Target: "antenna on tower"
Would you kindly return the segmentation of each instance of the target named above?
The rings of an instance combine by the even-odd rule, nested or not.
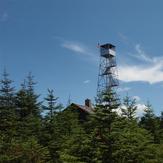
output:
[[[67,100],[67,105],[68,107],[71,103],[71,94],[69,94],[68,101]]]
[[[114,103],[112,102],[117,103],[118,99],[117,97],[116,90],[118,88],[119,84],[118,78],[118,74],[116,60],[116,50],[115,52],[116,47],[114,45],[107,43],[108,44],[99,45],[100,51],[100,58],[99,71],[98,78],[97,95],[97,103],[100,104],[103,102],[102,99],[102,97],[105,93],[110,92],[112,97],[112,99],[114,99],[115,100],[110,102]]]

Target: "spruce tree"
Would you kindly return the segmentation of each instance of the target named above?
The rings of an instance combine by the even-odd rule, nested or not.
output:
[[[144,109],[145,112],[142,118],[141,117],[140,125],[147,130],[152,134],[154,138],[154,142],[157,143],[159,143],[159,135],[158,131],[159,125],[157,122],[157,118],[154,113],[152,106],[149,102],[147,102],[146,107],[145,111]]]
[[[124,124],[119,124],[118,129],[119,127],[119,133],[117,136],[115,143],[115,149],[113,154],[114,158],[114,162],[128,163],[132,162],[139,163],[144,162],[147,160],[155,159],[156,158],[156,154],[153,152],[154,146],[155,145],[151,143],[152,139],[152,138],[148,131],[139,127],[135,122],[131,123],[131,121],[125,122],[120,122]]]
[[[55,97],[54,92],[54,90],[52,89],[48,89],[48,94],[46,98],[45,99],[47,103],[47,106],[43,106],[43,109],[46,111],[48,111],[48,115],[50,116],[51,119],[54,115],[58,114],[56,113],[59,112],[60,109],[61,111],[61,107],[62,106],[58,105],[57,104],[58,97]]]
[[[36,83],[34,81],[33,77],[31,73],[30,72],[23,84],[21,84],[21,88],[20,89],[17,93],[16,97],[16,101],[17,111],[19,119],[18,122],[19,122],[19,126],[17,128],[18,134],[22,139],[26,139],[30,136],[34,136],[39,137],[40,132],[41,128],[41,104],[38,100],[38,96],[39,97],[35,92],[34,87]]]
[[[5,69],[2,75],[2,79],[0,81],[0,114],[0,128],[2,133],[6,132],[5,133],[9,136],[12,136],[9,134],[13,133],[16,123],[16,119],[15,98],[15,91],[13,86],[12,88],[12,83],[13,81],[9,79],[9,74],[8,74]]]
[[[163,111],[161,112],[160,121],[160,128],[163,129]]]
[[[36,94],[35,91],[34,87],[36,83],[35,81],[34,83],[34,78],[30,72],[27,77],[21,85],[21,87],[19,91],[17,93],[16,99],[16,103],[18,110],[19,113],[22,118],[30,116],[36,117],[40,117],[41,109],[41,102],[38,102],[38,97],[40,96]]]
[[[159,133],[160,143],[163,144],[163,112],[161,112],[160,120],[159,129]]]
[[[92,130],[88,128],[87,121],[83,121],[81,122],[79,117],[80,113],[74,107],[70,105],[70,106],[60,113],[60,123],[58,124],[60,129],[60,132],[57,133],[60,134],[61,140],[60,148],[59,152],[60,158],[62,162],[78,162],[85,163],[83,162],[95,163],[96,161],[96,151],[93,140],[91,137],[92,136],[91,133]]]
[[[35,87],[36,83],[34,80],[34,76],[30,73],[32,72],[30,72],[27,77],[26,83],[27,81],[26,87],[27,87],[26,91],[27,95],[28,107],[29,114],[35,117],[40,117],[40,112],[41,112],[40,108],[41,106],[41,102],[38,102],[39,94],[38,96],[35,92],[34,85]]]
[[[118,122],[114,124],[119,128],[119,134],[117,139],[115,143],[116,148],[114,154],[115,162],[121,162],[125,163],[132,162],[143,162],[148,159],[150,160],[151,159],[155,158],[155,154],[153,153],[152,152],[152,148],[150,145],[152,138],[148,131],[139,127],[137,121],[136,112],[137,108],[136,104],[136,100],[128,96],[127,95],[124,99],[123,106],[121,109],[122,113],[120,118]]]
[[[100,157],[96,159],[99,160],[99,161],[107,163],[112,163],[113,161],[113,154],[115,137],[113,135],[113,123],[116,121],[117,117],[117,113],[116,111],[119,106],[118,100],[116,98],[116,94],[114,91],[110,90],[107,90],[103,93],[102,93],[100,101],[102,102],[96,106],[95,112],[92,116],[93,120],[93,124],[95,125],[94,132],[92,132],[96,135],[94,141],[98,144],[97,151],[101,151],[100,155],[97,156]]]
[[[21,87],[19,91],[17,92],[16,97],[16,102],[17,110],[18,110],[17,112],[20,119],[22,119],[28,116],[29,115],[28,106],[27,96],[26,85],[26,80],[24,80],[24,81],[21,85]]]
[[[5,145],[1,148],[0,155],[0,162],[3,163],[44,163],[48,162],[49,158],[49,152],[47,148],[48,147],[42,147],[44,146],[40,145],[37,139],[33,137],[28,137],[28,139],[26,140],[20,140],[13,138],[11,138],[11,141],[6,148],[6,145]]]
[[[59,151],[61,147],[61,143],[63,142],[63,135],[66,134],[65,130],[66,130],[68,126],[64,127],[64,125],[62,124],[66,123],[64,119],[63,118],[64,113],[61,112],[62,108],[63,108],[61,104],[57,104],[58,97],[55,97],[54,92],[52,89],[48,89],[48,93],[47,97],[44,98],[46,103],[47,104],[42,106],[43,110],[43,116],[41,133],[40,140],[41,144],[48,148],[50,155],[52,163],[53,162],[59,163],[60,161],[59,155]]]
[[[9,79],[9,75],[5,69],[2,75],[2,79],[0,81],[1,86],[0,93],[0,103],[2,107],[11,108],[13,108],[15,105],[14,100],[15,96],[14,87],[13,87],[10,85],[14,82],[13,81]]]
[[[136,115],[137,106],[136,105],[136,100],[131,98],[132,97],[126,96],[123,100],[123,104],[121,108],[122,114],[122,116],[126,117],[127,119],[131,121],[132,119],[133,121]]]

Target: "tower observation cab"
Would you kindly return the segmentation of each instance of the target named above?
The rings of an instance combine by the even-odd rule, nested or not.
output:
[[[115,57],[115,46],[111,44],[105,44],[100,46],[101,56],[102,56],[106,58]]]
[[[97,93],[97,97],[101,95],[103,92],[110,91],[110,90],[114,92],[115,92],[115,90],[118,86],[119,84],[117,76],[118,76],[117,70],[116,57],[116,50],[115,52],[116,47],[113,45],[108,43],[106,44],[100,45],[100,60],[99,71],[98,80]]]

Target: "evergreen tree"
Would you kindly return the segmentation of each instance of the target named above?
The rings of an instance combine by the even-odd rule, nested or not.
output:
[[[2,79],[0,81],[1,86],[0,93],[0,103],[1,107],[12,108],[15,106],[15,102],[14,104],[15,100],[14,102],[15,96],[14,87],[11,86],[11,85],[13,81],[9,79],[9,75],[6,71],[5,69],[2,75]]]
[[[20,119],[22,119],[28,116],[29,115],[28,106],[27,95],[26,84],[26,80],[24,80],[24,81],[21,85],[21,87],[19,91],[17,92],[16,97],[16,102],[18,117],[19,115]]]
[[[136,119],[136,112],[137,108],[135,99],[132,99],[128,96],[124,98],[124,99],[122,111],[122,117],[120,117],[113,123],[114,129],[112,132],[116,135],[114,136],[117,139],[115,140],[113,156],[114,156],[114,162],[120,162],[124,163],[133,162],[144,162],[147,160],[151,160],[156,158],[156,154],[152,152],[154,148],[154,144],[151,143],[152,139],[152,138],[148,131],[139,127],[137,122]]]
[[[147,130],[152,134],[154,138],[154,142],[157,143],[159,143],[159,135],[158,131],[160,130],[158,130],[159,126],[159,122],[158,124],[157,119],[153,111],[152,106],[149,102],[147,102],[146,107],[145,111],[144,109],[145,112],[142,118],[141,117],[140,125]]]
[[[46,98],[45,99],[47,103],[47,106],[44,105],[43,108],[43,114],[47,113],[47,116],[44,116],[43,121],[40,139],[41,144],[48,148],[50,155],[51,161],[56,163],[60,162],[59,149],[60,151],[63,136],[63,135],[67,133],[65,132],[66,128],[63,124],[66,123],[64,119],[64,113],[60,112],[62,109],[63,108],[61,104],[57,104],[57,100],[58,98],[54,96],[54,91],[49,89],[48,90],[48,94]],[[48,113],[46,112],[47,110],[48,112]]]
[[[19,115],[20,113],[21,118],[27,117],[29,116],[40,117],[41,109],[41,102],[38,102],[38,97],[40,96],[36,94],[34,88],[36,82],[33,81],[33,77],[30,72],[26,79],[21,85],[21,87],[19,91],[17,92],[16,97],[16,104],[18,109]]]
[[[57,115],[55,114],[61,110],[61,106],[56,104],[58,103],[57,102],[58,98],[56,96],[55,98],[54,91],[55,90],[49,89],[48,90],[48,94],[46,98],[45,99],[47,102],[47,106],[43,106],[43,109],[46,111],[48,111],[48,115],[49,115],[51,119],[54,115]]]
[[[34,137],[30,137],[26,140],[17,140],[13,138],[12,138],[10,143],[4,145],[1,149],[0,158],[0,162],[5,163],[47,163],[49,159],[49,152],[46,147],[44,147],[38,143],[38,142]]]
[[[122,115],[123,116],[127,118],[127,119],[131,121],[132,119],[133,121],[136,115],[137,106],[136,105],[136,100],[134,99],[132,99],[128,96],[126,96],[123,101],[123,106],[121,107]]]
[[[161,112],[160,121],[160,128],[163,129],[163,111]]]
[[[8,138],[12,136],[11,134],[14,134],[15,131],[14,131],[16,123],[15,105],[15,91],[13,86],[12,88],[12,80],[9,79],[9,74],[8,74],[5,69],[2,76],[2,79],[0,81],[0,87],[1,85],[0,92],[0,129],[1,133],[6,133],[6,134]]]
[[[117,125],[119,124],[119,133],[116,139],[115,144],[115,149],[113,153],[114,158],[114,162],[127,163],[133,162],[138,163],[145,162],[156,158],[156,154],[154,153],[153,152],[154,146],[151,142],[152,138],[150,134],[144,129],[140,128],[136,123],[129,121],[124,122],[120,122],[124,124],[123,125],[118,122],[118,124],[115,123],[115,125]],[[124,127],[122,128],[120,130],[120,127]],[[114,133],[117,134],[117,132]]]
[[[61,147],[59,152],[61,161],[64,162],[78,162],[85,163],[83,162],[95,163],[96,155],[96,151],[94,147],[95,147],[92,140],[94,139],[89,136],[91,136],[90,132],[91,133],[90,129],[88,129],[87,121],[81,121],[79,117],[80,117],[80,113],[73,108],[73,106],[69,106],[63,113],[62,111],[62,119],[61,117],[62,122],[62,126],[67,126],[63,131],[63,127],[60,128],[62,128],[61,132],[63,142],[61,143]]]
[[[163,112],[161,112],[160,120],[159,129],[159,135],[160,143],[163,144]]]
[[[116,108],[117,109],[119,105],[117,100],[116,97],[116,93],[111,90],[104,92],[101,97],[101,103],[97,105],[95,112],[96,113],[92,115],[93,117],[93,124],[95,125],[94,132],[92,132],[96,135],[96,139],[95,140],[98,145],[99,151],[101,151],[100,157],[99,155],[98,161],[109,163],[112,163],[113,161],[113,153],[115,137],[113,137],[113,132],[112,134],[113,128],[113,124],[116,120],[117,116]]]
[[[23,139],[25,139],[29,137],[30,136],[34,136],[39,137],[40,132],[41,128],[41,111],[40,113],[41,107],[41,103],[37,101],[39,96],[35,93],[34,86],[36,84],[33,79],[33,77],[30,72],[28,76],[26,81],[25,79],[23,84],[21,84],[21,89],[17,92],[16,99],[17,113],[19,118],[18,121],[19,125],[17,127],[17,134]]]
[[[67,137],[64,142],[61,146],[60,155],[61,161],[69,163],[74,162],[86,163],[85,162],[93,163],[93,155],[92,155],[95,150],[95,149],[92,148],[91,142],[88,136],[80,125],[73,128],[73,130],[74,130],[72,134],[67,136]]]
[[[38,102],[38,97],[40,96],[36,94],[34,88],[34,87],[36,83],[35,81],[34,83],[34,78],[30,72],[27,77],[27,83],[26,87],[27,87],[26,91],[27,95],[28,107],[29,114],[34,116],[36,117],[40,117],[40,112],[41,112],[40,108],[41,106],[41,102]]]

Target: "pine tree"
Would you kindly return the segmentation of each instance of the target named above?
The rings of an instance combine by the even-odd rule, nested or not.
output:
[[[53,162],[59,163],[60,161],[59,151],[61,147],[61,143],[64,141],[62,139],[64,134],[66,134],[65,130],[66,130],[68,126],[64,127],[64,125],[62,124],[66,123],[64,119],[62,118],[64,114],[64,113],[61,112],[62,108],[63,108],[61,104],[57,104],[57,101],[58,97],[55,97],[54,92],[53,90],[48,89],[48,94],[46,98],[45,97],[46,103],[48,105],[44,105],[43,108],[43,113],[44,115],[47,114],[46,116],[43,116],[42,126],[41,133],[39,140],[40,140],[41,144],[48,148],[50,155],[52,163]]]
[[[60,127],[63,129],[61,130],[62,134],[61,134],[63,142],[61,143],[61,147],[59,152],[61,161],[64,162],[79,162],[83,163],[86,162],[93,163],[97,162],[93,159],[95,159],[96,151],[94,147],[92,139],[90,138],[91,134],[90,135],[91,131],[88,132],[89,129],[88,128],[87,121],[81,122],[79,118],[79,112],[75,111],[74,110],[73,106],[69,106],[66,110],[61,113],[62,127]],[[65,130],[63,127],[66,126]]]
[[[22,119],[28,116],[29,115],[28,106],[27,96],[26,85],[26,80],[24,80],[24,81],[21,85],[21,87],[19,91],[17,92],[16,97],[16,102],[18,117],[19,115],[20,119]]]
[[[38,102],[38,97],[40,96],[36,94],[34,88],[34,87],[36,83],[35,81],[34,83],[34,75],[33,77],[31,73],[29,73],[27,77],[27,81],[26,79],[27,84],[26,87],[27,87],[26,91],[27,95],[28,108],[29,114],[34,116],[36,117],[40,117],[40,113],[41,111],[40,106],[41,108],[41,102]]]
[[[34,86],[36,84],[33,79],[33,77],[30,72],[23,84],[21,84],[21,89],[17,92],[16,99],[16,103],[18,118],[19,116],[18,122],[19,124],[17,128],[17,134],[23,139],[25,139],[29,137],[30,136],[34,136],[39,137],[40,132],[41,128],[41,103],[37,101],[39,96],[35,93]]]
[[[122,114],[122,116],[126,117],[127,119],[131,121],[132,119],[133,121],[136,115],[137,106],[136,105],[136,100],[131,98],[132,97],[126,96],[123,101],[123,104],[121,108]]]
[[[13,81],[9,79],[9,74],[8,74],[5,69],[2,76],[2,79],[0,81],[1,86],[0,91],[0,128],[2,133],[6,132],[5,133],[10,137],[11,136],[10,134],[14,132],[14,130],[16,123],[15,105],[15,92],[14,87],[11,86]]]
[[[153,153],[152,153],[154,148],[154,144],[151,144],[152,138],[148,131],[139,127],[137,122],[136,113],[137,108],[135,99],[132,99],[128,96],[124,98],[124,99],[122,111],[122,115],[113,123],[114,127],[113,126],[114,130],[112,131],[115,135],[114,137],[116,138],[114,146],[115,147],[113,153],[114,158],[114,162],[120,162],[124,163],[135,162],[143,162],[147,160],[155,159],[157,154]]]
[[[146,107],[145,111],[144,109],[145,112],[142,118],[141,117],[140,125],[147,130],[152,134],[154,138],[154,142],[157,143],[159,143],[159,135],[158,131],[159,125],[157,122],[157,117],[156,117],[152,108],[152,105],[148,102],[147,101]]]
[[[161,112],[160,120],[159,129],[159,135],[160,143],[163,144],[163,112]]]
[[[163,129],[163,111],[161,112],[160,121],[160,129]]]
[[[11,142],[8,144],[4,145],[0,152],[0,162],[3,163],[44,163],[48,162],[49,158],[49,152],[47,148],[48,147],[43,147],[43,146],[39,144],[37,139],[33,137],[30,137],[26,140],[18,140],[14,138],[12,138]]]
[[[113,135],[113,123],[116,121],[117,115],[116,109],[119,107],[118,101],[116,98],[116,93],[111,90],[104,92],[101,97],[101,103],[96,106],[95,114],[92,115],[93,121],[94,126],[95,124],[94,132],[92,132],[96,135],[96,139],[95,140],[98,145],[98,150],[101,151],[100,157],[99,155],[98,161],[109,163],[112,163],[113,161],[113,151],[115,138]]]
[[[35,84],[37,84],[33,81],[33,77],[30,72],[29,75],[28,75],[26,80],[21,84],[21,88],[20,89],[17,93],[16,99],[16,103],[18,110],[19,113],[22,118],[30,116],[40,117],[41,107],[41,102],[38,102],[38,97],[40,96],[36,94],[34,88]]]
[[[0,93],[0,103],[3,108],[3,106],[6,107],[10,108],[15,106],[14,101],[14,96],[15,92],[14,91],[14,87],[11,86],[11,85],[13,81],[9,79],[9,75],[6,71],[5,69],[2,76],[2,79],[0,81],[1,86]]]
[[[144,129],[140,128],[136,123],[129,121],[124,122],[126,123],[122,122],[120,123],[124,123],[123,125],[119,123],[119,124],[118,129],[119,127],[119,133],[117,136],[115,143],[115,147],[113,155],[114,157],[114,162],[128,163],[133,162],[137,163],[141,162],[145,162],[147,160],[155,159],[157,154],[153,153],[154,146],[155,145],[151,143],[152,139],[151,135]],[[114,124],[117,125],[118,125],[118,124]]]
[[[48,89],[48,94],[46,98],[45,99],[47,102],[47,106],[43,106],[43,109],[46,111],[48,111],[48,115],[50,116],[51,119],[54,115],[57,115],[55,114],[61,110],[61,105],[57,105],[57,103],[58,97],[55,97],[54,92],[54,90],[50,89]]]

